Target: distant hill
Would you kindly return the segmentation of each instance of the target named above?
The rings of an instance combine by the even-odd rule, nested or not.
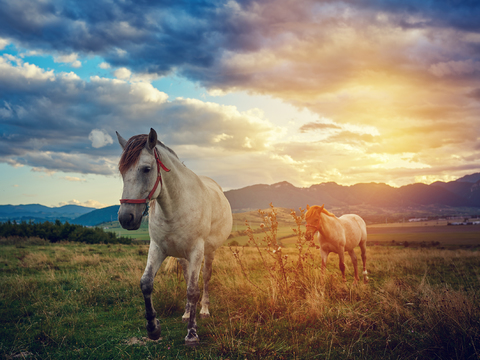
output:
[[[358,184],[350,186],[339,185],[332,182],[313,185],[308,188],[298,188],[287,182],[282,182],[271,185],[255,185],[235,190],[226,191],[225,194],[230,202],[233,211],[238,212],[267,208],[272,201],[275,206],[294,209],[305,208],[307,204],[325,204],[326,208],[357,206],[361,205],[380,209],[397,208],[417,208],[423,206],[471,207],[480,207],[480,180],[474,183],[455,181],[446,183],[442,182],[437,182],[429,185],[416,183],[397,188],[381,183]]]
[[[429,185],[417,183],[395,188],[383,183],[363,183],[350,186],[345,186],[330,182],[313,185],[307,188],[299,188],[285,181],[270,185],[258,184],[239,189],[231,190],[225,192],[233,211],[237,213],[268,208],[270,203],[277,207],[296,210],[307,205],[324,204],[327,209],[335,210],[340,214],[349,211],[361,214],[376,215],[380,217],[387,212],[397,211],[405,213],[420,213],[425,210],[445,213],[446,209],[453,213],[460,208],[478,208],[480,214],[480,173],[475,173],[451,182],[436,182]],[[72,205],[68,205],[56,208],[52,208],[36,204],[30,205],[0,205],[0,221],[14,220],[53,221],[57,219],[79,225],[94,226],[103,223],[117,220],[119,205],[110,206],[102,209],[95,209]]]
[[[476,173],[468,175],[467,175],[463,177],[456,180],[458,182],[463,182],[478,183],[476,182],[480,181],[480,173]]]
[[[93,208],[74,205],[67,205],[59,207],[49,207],[38,204],[30,204],[26,205],[0,205],[0,221],[6,221],[10,220],[21,221],[32,221],[37,222],[61,220],[62,222],[69,221],[89,212],[93,211]]]
[[[95,226],[107,222],[116,221],[118,217],[118,212],[120,205],[115,205],[107,207],[101,209],[97,209],[83,215],[71,221],[71,223],[80,225],[89,226]]]

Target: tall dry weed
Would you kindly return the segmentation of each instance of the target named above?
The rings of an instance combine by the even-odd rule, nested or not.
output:
[[[291,296],[295,297],[301,294],[305,295],[307,288],[311,282],[307,277],[310,266],[306,266],[308,260],[313,261],[314,256],[311,250],[316,247],[312,240],[305,239],[302,224],[304,220],[304,210],[300,208],[300,216],[292,209],[291,214],[296,226],[293,230],[296,235],[295,249],[294,253],[283,248],[277,237],[278,224],[276,208],[270,203],[270,211],[258,210],[264,221],[259,225],[263,232],[260,239],[256,238],[250,224],[246,220],[246,231],[248,238],[248,247],[255,249],[260,261],[256,270],[263,274],[259,279],[254,274],[255,270],[249,270],[242,249],[237,247],[230,247],[231,252],[240,268],[245,279],[258,290],[264,293],[268,293],[274,301],[282,299],[290,301]],[[269,286],[264,286],[264,279]]]

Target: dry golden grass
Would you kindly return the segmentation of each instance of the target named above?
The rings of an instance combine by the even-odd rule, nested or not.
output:
[[[5,325],[0,334],[5,339],[0,345],[1,352],[5,357],[27,351],[39,358],[97,358],[105,353],[105,358],[218,358],[241,359],[249,358],[286,359],[300,358],[351,359],[480,359],[480,255],[478,251],[423,248],[368,247],[367,251],[370,283],[353,286],[353,271],[351,261],[347,256],[347,283],[342,283],[337,255],[330,255],[325,275],[320,272],[320,254],[303,239],[297,226],[296,247],[279,249],[271,232],[267,243],[258,247],[223,247],[217,250],[210,289],[212,318],[199,321],[199,335],[203,345],[194,350],[185,349],[183,342],[186,330],[180,319],[184,307],[186,288],[181,271],[173,258],[166,261],[156,276],[153,296],[156,309],[164,330],[164,342],[144,343],[145,352],[137,345],[128,345],[126,340],[145,336],[143,300],[139,285],[146,261],[147,246],[72,245],[3,247],[0,301]],[[168,352],[175,345],[175,352]]]

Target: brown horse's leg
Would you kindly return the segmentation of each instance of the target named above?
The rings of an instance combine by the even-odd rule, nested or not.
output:
[[[368,273],[366,269],[366,258],[367,260],[366,253],[366,241],[364,241],[359,244],[360,246],[362,259],[363,265],[363,271],[364,283],[367,283],[368,281]]]
[[[346,282],[345,271],[345,254],[344,247],[341,247],[339,253],[339,266],[342,274],[342,278],[344,282]]]
[[[154,278],[165,257],[156,247],[150,247],[148,255],[147,265],[140,282],[141,289],[144,297],[145,307],[145,317],[147,321],[146,329],[148,333],[148,337],[153,340],[157,340],[161,334],[161,328],[159,322],[156,318],[156,312],[153,306],[151,296],[153,289]]]
[[[354,269],[354,284],[357,284],[358,280],[359,282],[358,270],[357,261],[357,257],[354,250],[350,250],[349,253],[349,254],[351,258]]]
[[[322,261],[321,267],[322,275],[325,275],[325,271],[328,258],[329,252],[325,251],[322,247],[321,251],[321,255]]]

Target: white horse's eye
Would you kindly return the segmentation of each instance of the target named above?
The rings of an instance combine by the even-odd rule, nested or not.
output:
[[[148,173],[152,170],[151,169],[150,167],[147,167],[143,168],[143,170],[144,173]]]

